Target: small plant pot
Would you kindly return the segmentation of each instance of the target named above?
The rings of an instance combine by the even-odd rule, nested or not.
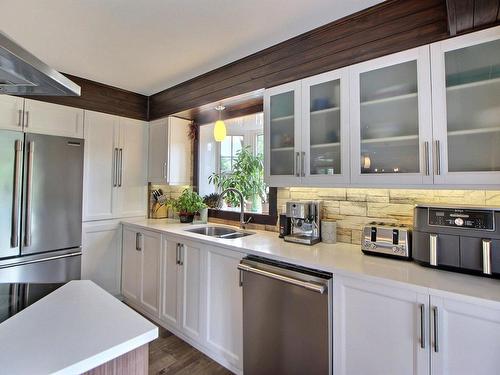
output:
[[[192,223],[195,215],[193,214],[195,213],[179,213],[179,218],[181,223]]]

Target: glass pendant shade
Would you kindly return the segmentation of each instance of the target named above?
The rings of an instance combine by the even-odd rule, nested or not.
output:
[[[225,139],[226,135],[226,127],[223,121],[221,120],[217,120],[214,127],[214,137],[215,141],[220,142],[221,142]]]

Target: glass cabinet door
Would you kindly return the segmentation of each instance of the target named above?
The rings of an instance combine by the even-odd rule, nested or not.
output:
[[[347,69],[342,69],[309,78],[302,81],[303,108],[302,121],[302,155],[303,175],[307,177],[303,183],[319,184],[323,183],[347,183],[349,178],[348,151],[348,73]]]
[[[266,178],[270,186],[289,186],[290,183],[296,183],[300,182],[301,172],[301,163],[300,116],[300,82],[295,82],[266,90],[264,97],[265,113],[265,141],[266,145],[265,162]]]
[[[435,81],[436,91],[434,110],[436,117],[436,134],[435,149],[439,151],[437,183],[470,184],[500,184],[500,28],[494,28],[437,44],[432,47],[433,63],[436,67]]]
[[[376,184],[415,184],[432,183],[429,144],[431,137],[430,104],[430,83],[428,53],[428,48],[423,47],[384,57],[355,66],[351,72],[351,97],[352,111],[351,124],[353,132],[352,142],[353,150],[353,182]]]

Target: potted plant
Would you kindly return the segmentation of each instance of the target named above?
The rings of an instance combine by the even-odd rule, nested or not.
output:
[[[208,208],[215,209],[220,209],[222,206],[222,202],[220,198],[220,194],[216,193],[210,193],[212,194],[205,195],[203,198],[203,202],[206,204]]]
[[[235,188],[242,192],[245,200],[251,200],[251,211],[258,212],[261,210],[261,205],[266,196],[266,186],[264,182],[263,163],[263,154],[253,155],[249,145],[241,149],[236,155],[232,171],[231,173],[214,173],[209,176],[209,183],[213,183],[216,187],[222,190],[229,188]],[[232,206],[239,207],[239,198],[233,193],[229,193],[226,197],[226,201]]]
[[[171,199],[169,203],[177,212],[181,223],[189,223],[193,222],[194,217],[196,213],[205,208],[206,206],[201,197],[195,192],[189,189],[185,189],[179,197],[178,199]]]

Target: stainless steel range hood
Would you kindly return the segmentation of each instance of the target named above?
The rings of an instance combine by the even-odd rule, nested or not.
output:
[[[0,94],[21,95],[73,96],[80,96],[80,87],[63,75],[47,65],[30,53],[16,43],[6,35],[0,31]]]

